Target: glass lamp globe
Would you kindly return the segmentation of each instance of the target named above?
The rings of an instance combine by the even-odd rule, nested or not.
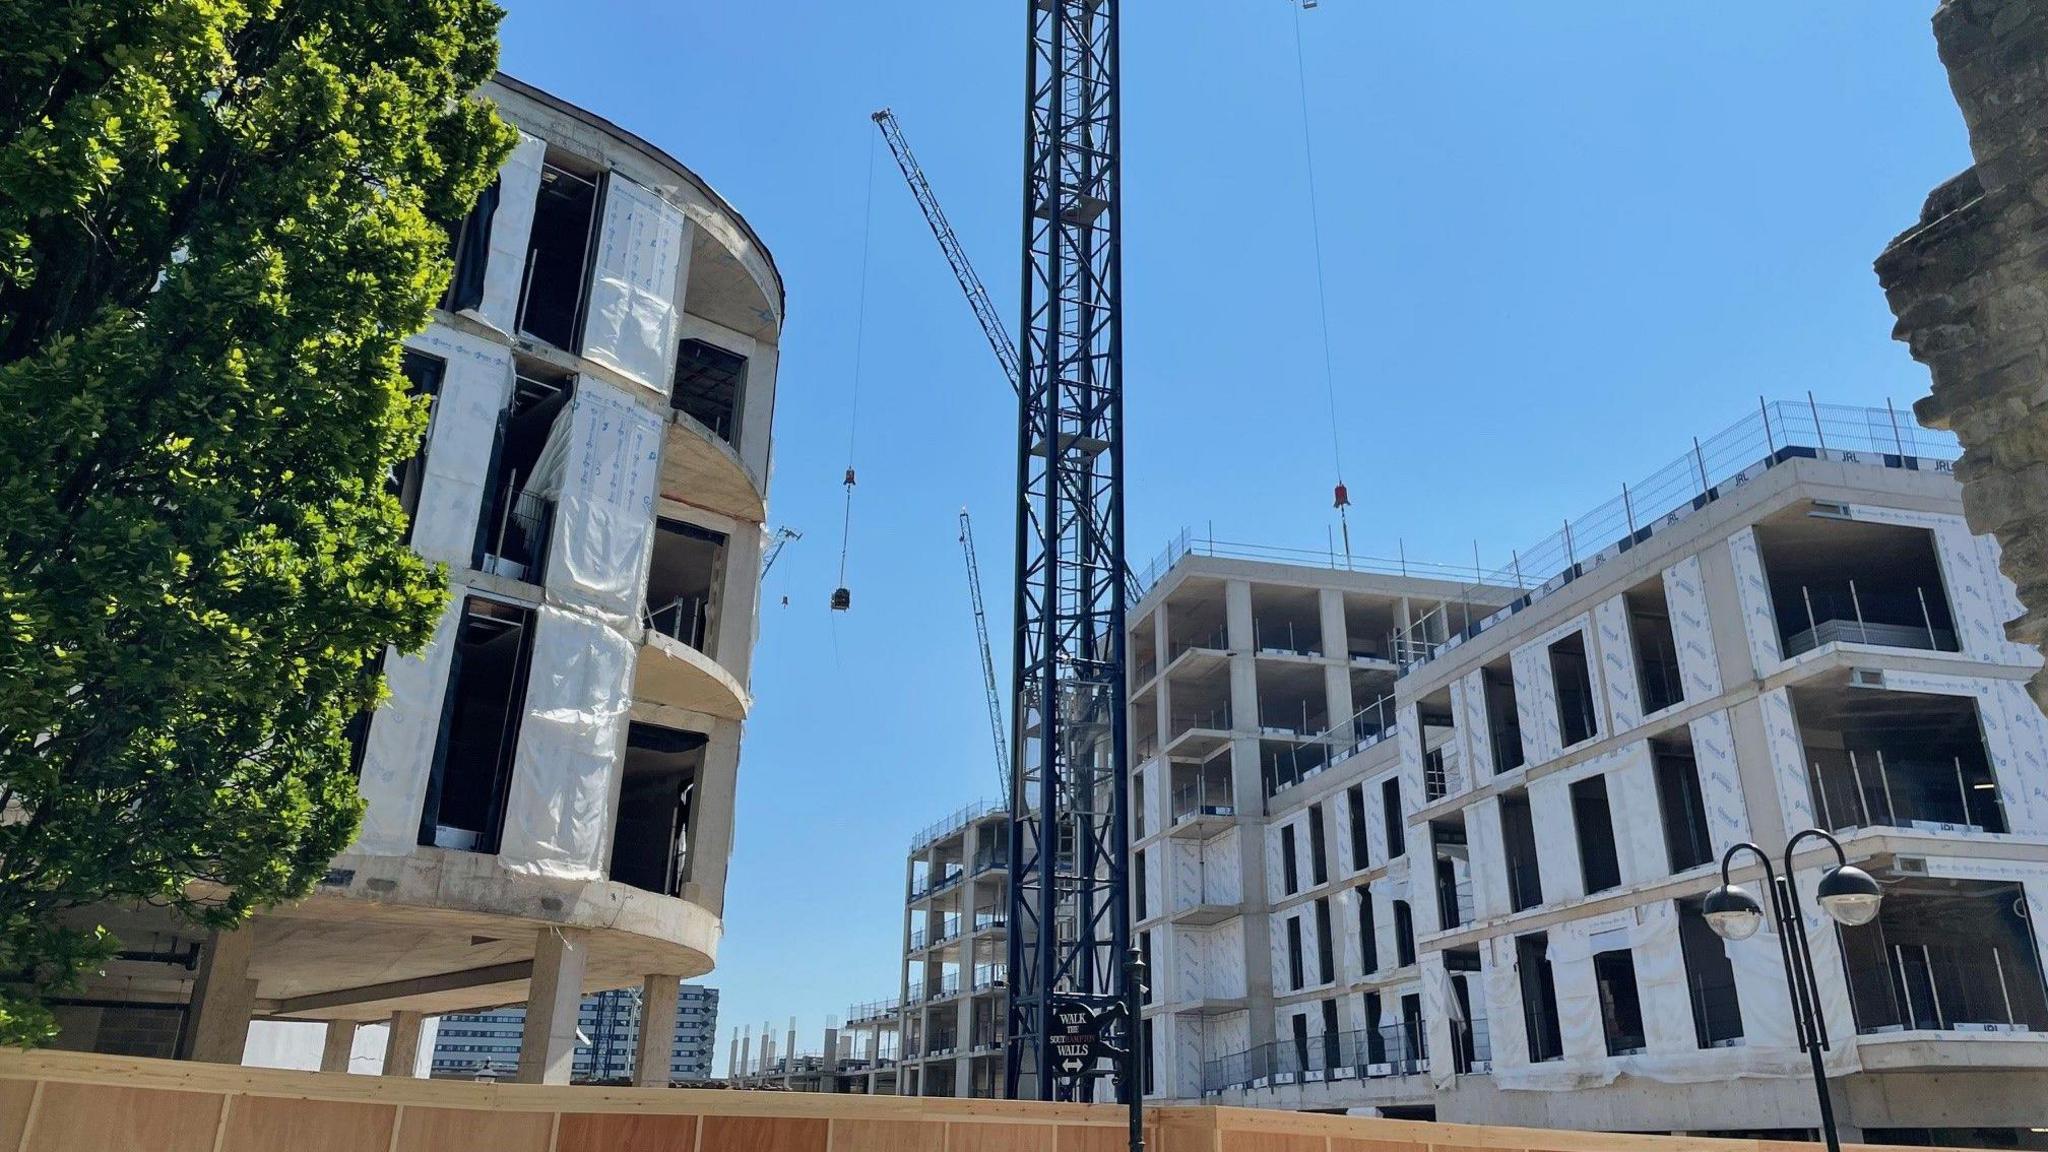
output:
[[[1817,890],[1817,900],[1825,912],[1837,922],[1846,926],[1866,925],[1878,916],[1882,899],[1882,891],[1873,877],[1859,868],[1845,865],[1830,870],[1823,875]]]
[[[1744,888],[1733,885],[1721,885],[1704,897],[1702,908],[1703,916],[1712,930],[1722,938],[1733,941],[1745,940],[1756,934],[1763,924],[1763,909],[1755,897]]]

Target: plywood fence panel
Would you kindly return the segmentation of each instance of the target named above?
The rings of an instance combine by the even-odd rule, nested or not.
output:
[[[550,1152],[555,1118],[554,1113],[442,1108],[407,1108],[399,1115],[395,1152]]]
[[[697,1152],[699,1117],[692,1115],[564,1114],[557,1135],[556,1152]]]
[[[397,1106],[347,1102],[248,1096],[229,1097],[229,1112],[222,1143],[222,1152],[276,1152],[288,1149],[292,1152],[389,1152]]]
[[[945,1152],[946,1123],[914,1120],[835,1120],[831,1128],[830,1152]]]
[[[827,1152],[829,1121],[822,1118],[705,1116],[700,1152]]]
[[[185,1092],[121,1087],[112,1085],[45,1082],[23,1146],[23,1152],[177,1152],[213,1152],[226,1097],[204,1092]]]

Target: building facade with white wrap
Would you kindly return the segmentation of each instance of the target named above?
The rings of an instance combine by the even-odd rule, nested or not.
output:
[[[678,982],[710,971],[717,955],[761,569],[783,288],[769,253],[739,214],[691,170],[631,132],[502,75],[485,90],[521,135],[513,154],[472,215],[451,231],[456,275],[429,328],[406,342],[405,369],[417,390],[433,394],[432,424],[420,453],[391,480],[412,516],[411,546],[449,570],[450,598],[431,645],[417,655],[387,657],[390,698],[357,733],[364,824],[313,896],[212,940],[137,916],[120,928],[129,952],[71,1013],[66,1042],[89,1047],[135,1012],[175,1013],[178,1052],[199,1059],[240,1060],[250,1018],[329,1023],[327,1052],[343,1065],[355,1024],[390,1021],[391,1068],[411,1069],[422,1017],[527,1002],[520,1079],[567,1081],[584,993],[638,985],[655,1016],[673,1013]],[[665,1074],[666,1052],[639,1065]]]
[[[1595,1130],[1800,1135],[1818,1123],[1807,1059],[1797,1047],[1776,934],[1724,943],[1699,915],[1727,849],[1747,840],[1777,854],[1797,829],[1830,829],[1886,892],[1876,923],[1838,930],[1811,902],[1827,850],[1802,850],[1795,863],[1829,1031],[1828,1065],[1839,1115],[1870,1141],[2040,1148],[2048,1075],[2048,726],[2025,690],[2040,658],[2001,629],[2021,610],[1992,540],[1967,531],[1945,443],[1858,411],[1854,437],[1818,408],[1805,428],[1780,405],[1688,455],[1660,494],[1637,488],[1618,501],[1612,524],[1589,516],[1567,528],[1556,554],[1521,551],[1511,572],[1477,573],[1284,559],[1229,545],[1181,541],[1130,614],[1135,932],[1154,974],[1145,1017],[1154,1097],[1298,1109],[1376,1109],[1393,1116]],[[1756,891],[1760,873],[1745,861],[1735,879]]]

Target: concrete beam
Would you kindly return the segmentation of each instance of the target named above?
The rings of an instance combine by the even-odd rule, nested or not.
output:
[[[191,1026],[186,1042],[185,1059],[211,1063],[238,1064],[242,1062],[254,1007],[256,982],[248,976],[254,934],[247,930],[211,933],[204,950],[191,1001]]]
[[[472,969],[279,1000],[270,1006],[270,1014],[287,1017],[307,1015],[330,1009],[400,999],[484,985],[520,982],[529,979],[533,969],[533,961],[516,961]]]
[[[673,1043],[681,977],[656,974],[645,977],[642,988],[640,1030],[635,1054],[634,1085],[642,1087],[666,1087],[670,1082],[670,1054]]]
[[[573,1054],[577,1045],[576,1024],[588,956],[588,932],[575,929],[544,928],[538,931],[516,1083],[568,1084],[571,1078]]]

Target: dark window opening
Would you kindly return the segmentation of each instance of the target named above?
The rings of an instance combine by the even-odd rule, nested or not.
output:
[[[534,610],[469,596],[455,638],[440,730],[423,808],[419,842],[424,845],[488,853],[497,852],[521,723],[533,640]]]
[[[1628,1055],[1642,1052],[1647,1045],[1632,954],[1628,949],[1618,949],[1595,954],[1593,962],[1607,1051],[1610,1056]]]
[[[2044,994],[2043,973],[2020,884],[1922,878],[1889,887],[1877,918],[1871,925],[1839,931],[1856,1025],[1861,1034],[1899,1030],[2048,1031],[2048,994]]]
[[[1591,894],[1620,886],[1621,879],[1606,783],[1604,776],[1593,776],[1574,783],[1569,787],[1586,894]]]
[[[1334,944],[1329,903],[1327,898],[1318,898],[1314,903],[1314,912],[1317,935],[1317,951],[1319,971],[1319,982],[1325,984],[1333,982],[1335,977],[1334,962]]]
[[[1299,1072],[1307,1070],[1309,1066],[1309,1050],[1308,1023],[1306,1014],[1296,1013],[1291,1016],[1291,1030],[1294,1064],[1293,1071]]]
[[[1663,582],[1660,576],[1624,593],[1624,604],[1628,618],[1644,715],[1657,712],[1683,701],[1684,692],[1673,628]]]
[[[1871,827],[1922,827],[1936,832],[1979,831],[1996,833],[2008,831],[1996,779],[1987,755],[1976,700],[1964,697],[1843,686],[1792,689],[1790,697],[1807,759],[1811,797],[1822,827],[1837,831]]]
[[[1697,1043],[1701,1049],[1728,1046],[1743,1037],[1744,1031],[1733,968],[1724,942],[1704,920],[1700,900],[1694,899],[1677,903],[1679,934]]]
[[[1328,871],[1326,857],[1326,836],[1323,819],[1323,810],[1320,804],[1311,804],[1308,810],[1309,830],[1310,867],[1312,884],[1318,886],[1328,882]]]
[[[1363,1008],[1364,1014],[1363,1027],[1366,1043],[1366,1062],[1370,1065],[1383,1065],[1389,1063],[1387,1034],[1391,1029],[1381,1023],[1382,996],[1377,992],[1365,992],[1363,996]]]
[[[1305,986],[1305,977],[1301,921],[1299,917],[1288,917],[1286,923],[1290,985],[1290,990],[1298,990]]]
[[[1136,918],[1141,921],[1149,918],[1149,912],[1146,850],[1139,850],[1133,854],[1132,893],[1136,909]]]
[[[1336,1000],[1324,1000],[1321,1005],[1322,1029],[1322,1056],[1324,1069],[1333,1069],[1342,1066],[1341,1040],[1342,1034],[1339,1026]]]
[[[1701,783],[1696,760],[1688,748],[1664,740],[1652,740],[1651,749],[1663,826],[1671,870],[1676,873],[1711,862],[1714,856]]]
[[[1156,1093],[1154,1047],[1154,1021],[1148,1018],[1141,1021],[1141,1041],[1139,1058],[1143,1069],[1143,1094],[1150,1095]]]
[[[1397,900],[1392,902],[1395,925],[1397,967],[1406,967],[1416,963],[1416,949],[1411,907],[1407,901]]]
[[[491,233],[496,209],[501,197],[501,182],[495,178],[459,223],[449,230],[449,256],[452,266],[451,279],[439,305],[444,311],[454,312],[480,307],[483,299]]]
[[[1922,650],[1959,651],[1960,647],[1945,590],[1933,532],[1925,529],[1793,513],[1755,529],[1784,655],[1789,658],[1833,641]]]
[[[1494,771],[1500,773],[1521,767],[1525,761],[1518,715],[1514,679],[1510,660],[1502,659],[1482,668],[1482,682]]]
[[[1383,820],[1388,849],[1389,861],[1405,855],[1405,817],[1402,809],[1400,781],[1397,776],[1382,783],[1383,805]]]
[[[726,574],[728,538],[725,534],[682,521],[659,518],[648,577],[646,604],[648,627],[708,655],[716,650],[720,594]]]
[[[1553,974],[1547,952],[1547,935],[1538,933],[1516,938],[1517,968],[1522,999],[1530,1063],[1540,1063],[1561,1059],[1563,1055],[1560,1024]]]
[[[595,243],[601,197],[600,178],[579,174],[550,162],[543,165],[527,254],[517,324],[518,331],[566,351],[579,352],[589,281],[589,266]]]
[[[1368,889],[1362,887],[1356,890],[1358,909],[1358,926],[1362,973],[1370,974],[1378,971],[1378,955],[1375,917],[1372,898]]]
[[[670,400],[672,408],[693,418],[729,444],[738,445],[742,402],[748,362],[746,358],[698,340],[681,340]]]
[[[1439,910],[1439,928],[1448,932],[1470,922],[1475,918],[1469,851],[1463,819],[1455,819],[1431,821],[1429,827],[1433,851],[1434,879]]]
[[[689,874],[692,799],[702,768],[706,736],[639,722],[629,724],[610,869],[612,880],[643,890],[671,896],[677,896]]]
[[[565,460],[550,460],[555,476],[535,476],[558,420],[565,420],[575,388],[573,375],[537,370],[518,373],[507,407],[500,415],[475,546],[475,568],[535,584],[542,583],[555,505],[554,492],[559,489]]]
[[[1153,973],[1140,988],[1141,1004],[1146,1005],[1153,1003],[1155,986],[1158,979],[1153,963],[1152,934],[1150,930],[1140,933],[1140,951],[1148,973]]]
[[[400,504],[405,520],[403,542],[410,544],[425,477],[425,465],[432,428],[430,408],[430,422],[412,456],[395,466],[387,477],[387,490]],[[445,360],[406,348],[402,353],[401,370],[408,382],[410,396],[428,396],[430,405],[438,395],[445,372]]]
[[[1531,806],[1525,791],[1502,794],[1500,802],[1504,852],[1511,911],[1518,912],[1542,904],[1543,897]]]
[[[1404,1059],[1410,1072],[1419,1070],[1421,1061],[1427,1058],[1426,1035],[1420,994],[1409,994],[1402,997],[1401,1004],[1404,1051]]]
[[[1350,829],[1350,845],[1353,871],[1362,871],[1370,867],[1370,858],[1363,785],[1356,785],[1346,791]]]
[[[1490,1029],[1486,1017],[1474,1014],[1471,985],[1479,978],[1482,968],[1478,950],[1471,949],[1445,952],[1447,978],[1453,1002],[1448,1005],[1453,1018],[1449,1021],[1453,1044],[1454,1071],[1458,1074],[1472,1074],[1481,1062],[1491,1063]]]
[[[1295,894],[1299,889],[1299,875],[1296,854],[1297,838],[1292,824],[1281,827],[1281,850],[1283,877],[1283,890],[1285,894]]]
[[[1575,632],[1549,645],[1549,658],[1556,691],[1556,703],[1562,745],[1567,748],[1593,738],[1598,732],[1595,700],[1583,632]]]

